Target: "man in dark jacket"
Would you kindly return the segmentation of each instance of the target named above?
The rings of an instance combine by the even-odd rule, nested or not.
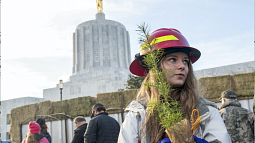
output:
[[[118,122],[113,118],[107,115],[109,114],[105,112],[106,110],[104,106],[102,104],[98,103],[93,106],[92,111],[91,119],[88,124],[88,127],[84,135],[84,143],[96,143],[94,142],[101,143],[117,143],[118,139],[119,132],[120,130],[120,126]]]
[[[87,125],[86,121],[84,117],[79,116],[74,119],[75,126],[78,128],[74,130],[74,135],[73,139],[71,143],[84,143],[84,138],[83,136],[86,130],[87,126]]]

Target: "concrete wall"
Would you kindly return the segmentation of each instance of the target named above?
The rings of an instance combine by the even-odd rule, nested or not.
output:
[[[96,97],[96,94],[101,93],[105,93],[118,91],[118,89],[125,89],[125,85],[128,77],[129,72],[126,71],[122,69],[108,68],[102,68],[102,71],[95,71],[93,72],[74,75],[70,77],[70,81],[64,83],[64,87],[62,91],[62,100],[86,96],[91,96]],[[43,97],[47,100],[55,101],[59,101],[60,99],[60,91],[57,84],[57,87],[53,88],[45,89],[43,91]]]
[[[249,62],[248,62],[236,64],[224,66],[212,68],[200,70],[195,71],[195,75],[197,78],[198,79],[204,77],[223,76],[221,75],[230,75],[242,73],[247,73],[254,72],[254,66],[255,62],[253,61]]]
[[[23,98],[18,98],[14,99],[1,101],[1,124],[0,128],[1,138],[2,140],[6,140],[8,139],[7,134],[10,130],[10,124],[7,124],[7,115],[10,114],[11,109],[22,106],[26,105],[41,102],[46,100],[42,98],[30,97],[21,97]]]

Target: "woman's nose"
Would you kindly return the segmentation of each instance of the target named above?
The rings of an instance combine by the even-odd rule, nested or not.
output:
[[[185,64],[181,61],[179,62],[178,63],[178,69],[180,69],[184,70],[185,68]]]

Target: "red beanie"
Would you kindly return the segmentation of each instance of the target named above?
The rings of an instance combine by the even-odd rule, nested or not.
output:
[[[32,134],[41,132],[40,131],[40,125],[38,123],[30,122],[29,125],[29,132]]]

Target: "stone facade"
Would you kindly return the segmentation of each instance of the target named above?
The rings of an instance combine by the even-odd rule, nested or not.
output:
[[[129,34],[124,25],[118,22],[110,20],[105,20],[105,13],[96,13],[96,20],[87,21],[78,25],[73,35],[73,61],[72,76],[70,76],[69,81],[64,83],[63,94],[62,99],[68,99],[77,97],[88,96],[96,96],[97,93],[101,93],[118,91],[118,89],[125,89],[124,83],[125,84],[128,78],[129,71],[129,67],[131,60]],[[60,100],[58,84],[56,88],[43,89],[43,97],[52,101],[56,101]]]
[[[100,71],[104,68],[109,68],[107,67],[115,68],[128,69],[131,59],[129,41],[129,34],[126,30],[125,26],[120,23],[113,21],[109,20],[105,20],[104,13],[97,13],[96,18],[98,19],[85,22],[78,25],[73,36],[73,75],[95,71]]]

